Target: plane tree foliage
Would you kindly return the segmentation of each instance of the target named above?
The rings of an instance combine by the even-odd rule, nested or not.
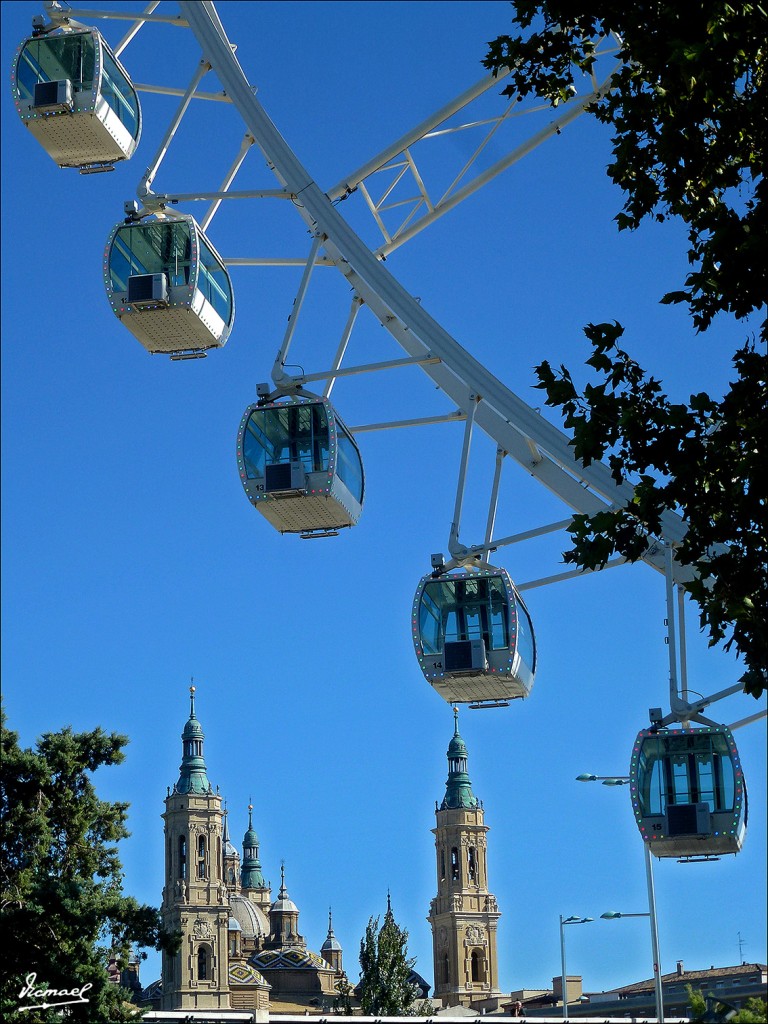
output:
[[[752,1024],[765,1024],[767,1006],[766,1001],[758,997],[752,997],[745,1000],[741,1008],[737,1010],[729,1003],[720,1001],[710,993],[705,993],[701,990],[694,989],[691,985],[686,985],[691,1021],[695,1024]]]
[[[587,362],[594,382],[578,388],[569,369],[544,362],[535,369],[548,405],[560,411],[582,463],[605,458],[616,481],[634,485],[634,498],[621,507],[589,516],[575,515],[566,560],[586,569],[600,568],[615,554],[635,561],[659,532],[663,510],[676,510],[688,524],[685,538],[675,551],[676,560],[696,571],[687,588],[712,645],[722,642],[744,659],[744,689],[758,697],[766,686],[768,647],[764,626],[768,609],[768,565],[765,521],[766,499],[767,376],[768,224],[766,209],[768,8],[757,3],[702,0],[693,3],[543,2],[515,0],[511,5],[514,33],[490,41],[483,65],[495,72],[508,71],[503,92],[511,96],[546,98],[554,107],[573,96],[609,41],[615,45],[618,64],[608,87],[586,109],[611,132],[612,155],[606,173],[622,192],[623,204],[615,219],[619,230],[634,230],[645,222],[679,221],[685,226],[689,270],[684,281],[672,282],[660,302],[686,305],[697,332],[706,331],[717,316],[741,323],[733,357],[734,376],[723,396],[691,395],[687,403],[672,403],[661,387],[617,342],[624,330],[618,322],[587,325],[584,331],[593,351]]]
[[[360,998],[362,1013],[368,1016],[400,1016],[413,1014],[416,1000],[416,987],[409,979],[415,965],[415,958],[409,958],[407,948],[408,932],[397,925],[389,904],[383,923],[379,928],[379,918],[370,918],[360,946]]]
[[[107,969],[110,959],[125,967],[134,947],[174,949],[179,939],[162,932],[159,911],[122,893],[122,869],[115,844],[129,835],[126,826],[128,804],[100,801],[90,776],[100,768],[121,763],[127,738],[98,729],[77,734],[69,728],[43,735],[32,750],[20,747],[17,734],[7,728],[4,713],[1,722],[2,763],[0,767],[0,897],[6,942],[0,964],[0,1015],[5,1022],[60,1021],[62,1010],[54,1008],[20,1012],[31,1000],[19,997],[31,974],[37,989],[71,990],[91,986],[83,995],[88,1001],[67,1007],[67,1019],[76,1023],[133,1020],[138,1008],[128,1006],[129,993],[109,980]]]
[[[726,1017],[731,1024],[765,1024],[768,1017],[768,1005],[765,1000],[758,997],[753,997],[746,1000],[742,1008],[733,1015]]]

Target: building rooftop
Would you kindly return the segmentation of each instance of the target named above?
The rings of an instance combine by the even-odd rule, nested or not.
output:
[[[668,985],[683,980],[687,983],[708,982],[715,980],[743,976],[751,976],[757,974],[768,975],[768,968],[765,964],[753,963],[746,963],[729,967],[713,967],[701,970],[686,970],[682,962],[678,962],[676,971],[662,975],[662,984]],[[628,995],[654,989],[654,978],[613,989],[619,995]]]

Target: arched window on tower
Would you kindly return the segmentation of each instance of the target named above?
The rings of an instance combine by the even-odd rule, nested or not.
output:
[[[186,879],[186,837],[182,835],[178,840],[178,877],[181,879]]]
[[[451,877],[454,882],[460,878],[459,856],[458,849],[454,846],[451,851]]]
[[[444,985],[448,985],[450,982],[450,977],[449,958],[447,953],[443,956],[442,965],[442,980]]]
[[[198,879],[205,879],[207,876],[206,849],[206,840],[204,836],[200,836],[198,839],[197,862],[197,875]]]
[[[446,877],[446,865],[445,850],[441,848],[440,853],[440,880],[444,881]]]
[[[198,980],[207,980],[208,974],[208,955],[205,947],[200,947],[197,958],[197,976]]]
[[[473,983],[481,983],[485,981],[485,975],[483,961],[483,955],[480,950],[474,949],[471,955],[471,979]]]
[[[480,955],[475,948],[472,951],[472,981],[480,981]]]
[[[468,849],[468,876],[470,881],[473,882],[476,880],[477,868],[476,851],[475,847],[471,846]]]

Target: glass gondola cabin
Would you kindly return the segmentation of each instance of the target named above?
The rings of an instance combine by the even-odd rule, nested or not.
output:
[[[725,727],[712,728],[643,730],[639,733],[633,749],[630,770],[630,784],[633,809],[640,833],[656,857],[705,857],[740,852],[744,838],[747,816],[747,796],[737,748],[730,730]]]
[[[237,437],[237,463],[242,484],[251,503],[279,532],[312,535],[327,534],[356,524],[361,514],[364,494],[364,477],[361,457],[355,442],[325,398],[315,397],[296,401],[278,401],[252,405],[244,413]]]
[[[141,131],[141,112],[137,94],[126,72],[97,30],[81,29],[40,34],[24,41],[17,51],[13,64],[12,86],[15,104],[23,123],[60,167],[110,169],[115,162],[130,158],[137,146]]]
[[[413,642],[420,666],[427,680],[446,701],[453,703],[505,702],[511,699],[527,697],[533,685],[536,663],[535,638],[530,616],[509,575],[504,569],[490,568],[486,570],[456,570],[437,576],[430,574],[421,580],[414,599],[412,617]]]
[[[222,260],[192,217],[186,214],[162,218],[149,218],[117,224],[107,243],[104,261],[104,277],[107,294],[114,313],[149,352],[173,355],[200,354],[209,349],[223,346],[228,338],[234,318],[234,301],[231,280]]]

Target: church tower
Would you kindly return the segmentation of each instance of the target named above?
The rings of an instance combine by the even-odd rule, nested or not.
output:
[[[428,919],[432,929],[435,985],[434,996],[444,1007],[460,1005],[491,1009],[501,995],[498,982],[497,923],[500,916],[495,897],[488,890],[486,828],[483,807],[474,795],[467,771],[468,751],[458,729],[458,709],[454,708],[455,730],[447,751],[448,773],[445,796],[440,806],[436,806],[436,844],[438,895],[432,901]]]
[[[264,879],[259,858],[259,843],[258,836],[253,827],[253,805],[249,804],[248,808],[249,816],[249,824],[243,838],[243,857],[240,878],[242,896],[246,897],[257,906],[264,915],[269,918],[271,903],[271,889]]]
[[[223,817],[223,876],[227,889],[230,894],[238,891],[240,882],[240,855],[232,843],[230,838],[228,820],[229,815],[225,805]]]
[[[183,753],[179,779],[165,800],[165,883],[161,910],[163,927],[169,931],[181,931],[181,948],[175,956],[162,953],[162,1009],[224,1009],[230,1007],[228,949],[227,943],[229,914],[224,868],[222,799],[208,781],[203,753],[204,732],[195,714],[195,686],[190,688],[190,715],[182,734]]]
[[[303,936],[298,932],[298,923],[299,911],[296,905],[290,898],[285,883],[285,871],[284,864],[281,868],[281,885],[277,899],[270,907],[270,935],[265,945],[267,949],[291,947],[306,950],[306,943]]]
[[[326,962],[326,963],[340,974],[343,972],[343,951],[341,946],[333,931],[331,910],[329,908],[329,923],[327,936],[321,948],[321,956]]]

